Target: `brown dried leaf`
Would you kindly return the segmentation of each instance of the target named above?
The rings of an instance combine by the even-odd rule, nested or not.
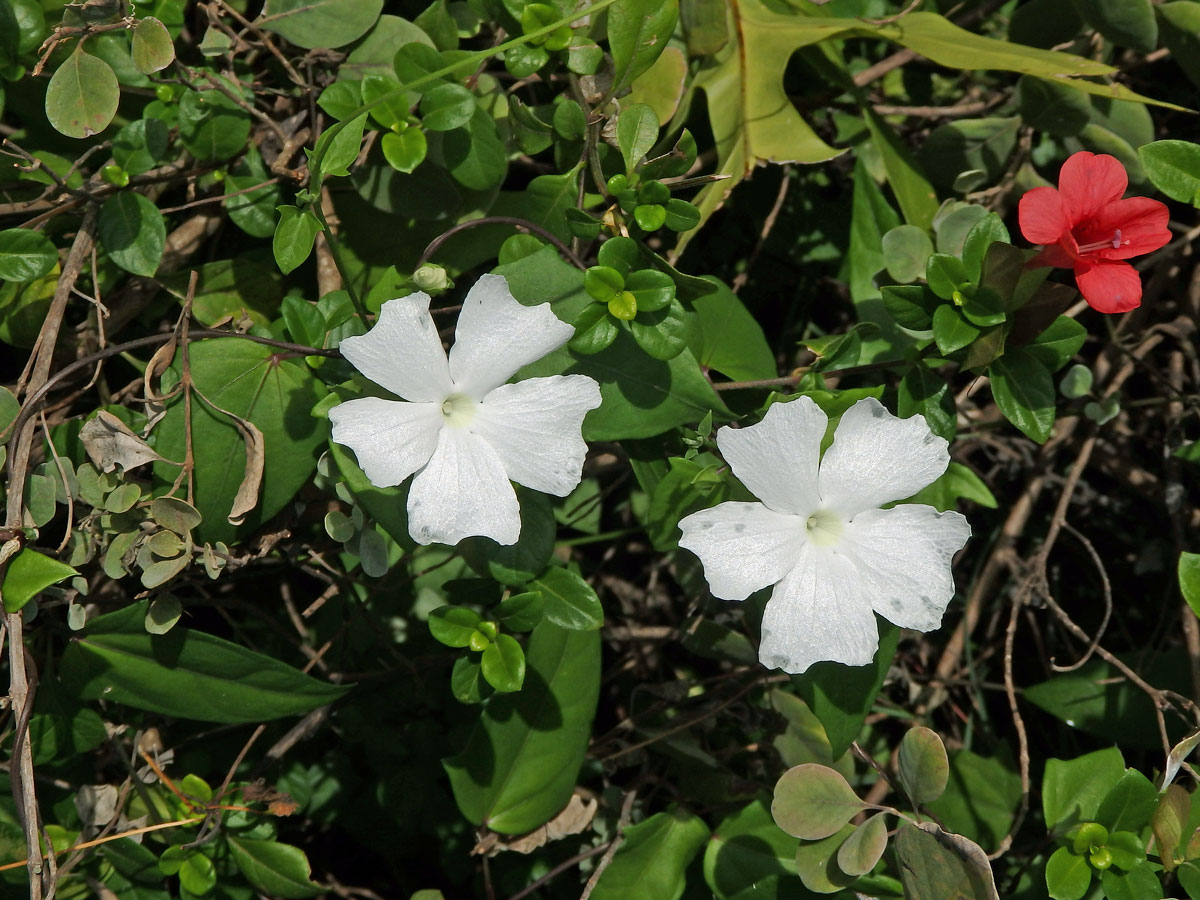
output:
[[[112,472],[119,466],[124,473],[147,463],[163,459],[148,444],[126,426],[120,419],[101,409],[97,415],[83,426],[79,436],[92,462],[105,473]]]
[[[584,798],[578,792],[571,797],[565,808],[548,823],[525,834],[504,840],[499,834],[490,833],[480,840],[472,852],[476,855],[494,856],[505,850],[528,854],[549,842],[582,832],[592,823],[598,808],[598,801],[593,797]]]

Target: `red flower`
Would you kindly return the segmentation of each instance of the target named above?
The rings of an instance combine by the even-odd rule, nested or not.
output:
[[[1140,197],[1122,199],[1128,183],[1126,171],[1115,157],[1083,151],[1072,154],[1060,169],[1059,188],[1037,187],[1023,194],[1018,208],[1021,233],[1030,241],[1044,247],[1027,265],[1031,266],[1073,267],[1079,290],[1090,306],[1104,313],[1121,313],[1139,307],[1142,290],[1139,274],[1125,259],[1158,249],[1169,241],[1167,206],[1156,200]]]

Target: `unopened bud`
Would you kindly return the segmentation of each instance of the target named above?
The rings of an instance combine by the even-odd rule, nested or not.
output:
[[[427,292],[443,291],[453,286],[444,268],[435,264],[424,264],[413,273],[412,278],[415,285],[420,289]]]

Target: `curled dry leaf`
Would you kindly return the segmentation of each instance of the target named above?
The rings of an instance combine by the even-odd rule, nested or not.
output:
[[[488,834],[478,842],[472,852],[476,855],[487,854],[490,858],[505,850],[527,854],[551,841],[559,840],[565,837],[583,832],[591,823],[595,816],[598,806],[597,798],[581,796],[578,792],[573,795],[564,809],[546,824],[525,834],[506,840],[494,832]]]
[[[92,462],[105,473],[112,472],[119,466],[123,473],[145,464],[162,459],[148,444],[126,426],[120,419],[104,410],[100,411],[82,427],[79,436]]]
[[[153,385],[170,366],[177,348],[177,339],[173,334],[171,339],[158,348],[149,361],[143,376],[143,394],[146,399],[145,407],[148,423],[148,428],[152,428],[166,413],[166,400],[181,387],[177,387],[172,391],[162,395],[158,394]]]

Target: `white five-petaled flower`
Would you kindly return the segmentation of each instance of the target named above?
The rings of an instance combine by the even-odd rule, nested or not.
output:
[[[430,296],[422,292],[384,302],[376,324],[364,335],[345,339],[339,346],[344,356],[360,373],[405,400],[399,402],[371,397],[349,400],[330,409],[333,440],[352,449],[369,480],[378,487],[395,486],[416,472],[407,501],[410,534],[417,543],[456,543],[467,536],[487,536],[504,545],[516,543],[521,527],[518,501],[511,481],[555,496],[565,496],[579,484],[587,447],[580,433],[584,415],[602,402],[597,381],[585,375],[557,375],[507,383],[517,370],[562,346],[573,335],[574,327],[558,319],[547,304],[526,307],[514,299],[502,275],[483,275],[469,291],[457,321],[456,340],[447,357],[429,311]]]
[[[930,431],[922,416],[899,420],[874,399],[862,399],[844,413],[823,460],[819,450],[828,422],[826,414],[808,397],[771,406],[760,423],[742,429],[721,428],[717,445],[736,476],[761,502],[726,502],[683,518],[680,545],[698,555],[713,595],[726,600],[745,600],[752,592],[775,585],[763,615],[760,660],[764,665],[798,675],[817,661],[834,660],[853,666],[870,663],[879,643],[874,611],[899,626],[926,632],[938,627],[954,589],[950,562],[971,534],[966,518],[956,512],[940,513],[928,505],[904,504],[885,510],[882,505],[909,497],[938,478],[949,465],[947,442]]]

